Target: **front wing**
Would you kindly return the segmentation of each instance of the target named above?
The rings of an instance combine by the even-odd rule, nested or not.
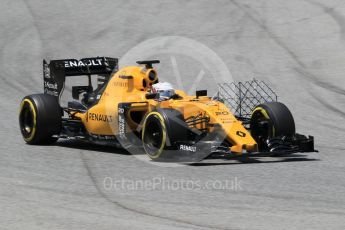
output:
[[[295,153],[318,152],[314,148],[314,140],[313,136],[307,136],[296,134],[290,138],[285,136],[272,138],[266,141],[267,147],[260,151],[256,152],[245,152],[239,153],[231,152],[229,146],[224,146],[222,142],[206,140],[208,141],[190,142],[192,141],[178,142],[174,143],[170,151],[176,151],[176,154],[170,154],[174,156],[174,160],[181,161],[200,161],[204,159],[209,157],[214,158],[220,158],[229,159],[233,158],[254,157],[281,157],[288,156]]]

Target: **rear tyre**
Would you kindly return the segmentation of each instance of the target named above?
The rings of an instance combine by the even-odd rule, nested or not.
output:
[[[250,126],[251,134],[258,144],[260,150],[266,149],[266,140],[270,138],[281,136],[291,136],[295,134],[295,123],[292,115],[289,109],[283,104],[279,102],[269,102],[256,106],[253,111],[250,122]]]
[[[188,133],[188,126],[184,121],[181,113],[175,110],[171,109],[159,109],[158,111],[154,111],[149,113],[145,118],[143,126],[142,135],[142,141],[145,152],[152,160],[159,161],[171,160],[174,156],[174,142],[181,140],[186,140]]]
[[[35,94],[24,97],[20,105],[19,120],[20,129],[23,137],[26,143],[36,145],[51,144],[56,142],[58,138],[52,136],[60,134],[61,128],[61,123],[62,111],[56,98],[50,95],[46,94]]]

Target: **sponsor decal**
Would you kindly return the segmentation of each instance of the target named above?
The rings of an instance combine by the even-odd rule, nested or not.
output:
[[[114,86],[117,87],[128,87],[128,83],[126,82],[114,82]]]
[[[50,76],[50,69],[48,64],[44,64],[43,66],[44,78],[48,79],[52,78]]]
[[[44,91],[45,94],[47,94],[57,97],[59,96],[59,93],[56,91],[50,90],[47,88],[45,88]]]
[[[222,122],[223,123],[231,123],[234,121],[232,119],[228,118],[219,118]]]
[[[179,147],[180,151],[181,150],[192,152],[196,152],[197,148],[195,146],[183,145],[181,144]]]
[[[89,133],[90,137],[95,138],[93,139],[104,140],[116,140],[116,137],[112,135],[101,135]]]
[[[205,103],[205,105],[210,106],[215,106],[218,104],[214,101],[210,101],[210,102]]]
[[[220,112],[216,112],[214,113],[218,116],[224,115],[228,115],[230,113],[227,111],[218,111]]]
[[[86,66],[101,66],[102,64],[102,59],[90,59],[86,60],[83,60],[85,61],[79,60],[71,60],[65,61],[65,68],[77,67]]]
[[[99,114],[93,113],[88,113],[88,120],[100,121],[105,122],[112,122],[112,116],[110,115]]]
[[[52,89],[53,90],[57,90],[58,88],[58,87],[57,83],[50,83],[46,81],[44,83],[45,88]]]
[[[126,80],[133,79],[133,76],[127,75],[129,76],[125,75],[119,75],[119,78],[124,79],[128,79]]]
[[[118,108],[118,115],[119,113],[118,120],[118,125],[119,135],[121,139],[125,139],[126,138],[125,133],[125,125],[124,112],[125,112],[124,108]]]

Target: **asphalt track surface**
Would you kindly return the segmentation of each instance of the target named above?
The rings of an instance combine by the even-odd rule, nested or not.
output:
[[[344,142],[345,120],[345,3],[341,0],[290,0],[172,1],[77,1],[1,0],[0,17],[0,128],[1,141],[0,150],[0,229],[345,229],[345,147]],[[269,81],[284,103],[290,108],[294,115],[298,132],[315,135],[316,147],[320,152],[290,159],[268,159],[248,164],[219,160],[180,167],[161,167],[142,161],[122,150],[65,142],[52,146],[32,146],[24,144],[18,128],[17,114],[21,98],[28,94],[42,92],[41,59],[78,58],[99,55],[120,57],[135,45],[150,38],[173,35],[193,39],[207,46],[219,55],[230,70],[235,80],[246,80],[254,77]],[[104,186],[105,177],[114,180],[150,181],[154,178],[159,178],[169,185],[187,180],[203,184],[209,181],[239,181],[238,189],[169,189],[161,186],[154,189],[109,188]],[[176,60],[187,84],[203,68],[197,63],[184,65],[184,57],[176,56]],[[170,58],[166,56],[159,68],[160,75],[167,79],[172,74]]]

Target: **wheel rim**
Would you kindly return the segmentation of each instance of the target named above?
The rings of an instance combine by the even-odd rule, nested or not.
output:
[[[36,121],[36,117],[34,109],[32,103],[27,100],[24,100],[21,107],[21,111],[20,113],[19,120],[21,132],[24,138],[24,139],[29,141],[33,138],[35,131]]]
[[[266,140],[269,138],[274,136],[274,128],[265,110],[264,112],[260,109],[254,111],[251,117],[250,128],[252,137],[258,142],[259,146],[265,146]]]

